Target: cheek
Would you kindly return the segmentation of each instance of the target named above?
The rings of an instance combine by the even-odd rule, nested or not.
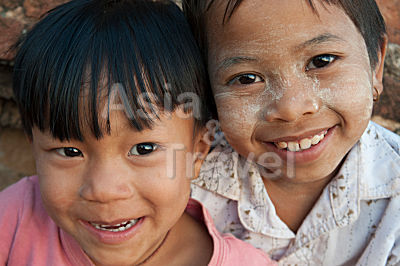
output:
[[[47,165],[37,165],[37,171],[39,178],[40,189],[43,199],[49,204],[54,205],[61,208],[77,197],[79,189],[79,182],[78,173],[75,171],[70,171],[66,169],[60,169],[51,165],[49,162]]]
[[[177,169],[175,177],[171,178],[165,176],[165,170],[163,173],[159,173],[159,177],[152,176],[152,181],[147,183],[146,189],[141,191],[142,198],[153,206],[154,210],[153,220],[157,227],[164,230],[170,230],[183,214],[189,200],[190,194],[190,179],[187,178]]]
[[[324,84],[320,84],[320,86],[315,92],[323,102],[325,106],[338,112],[349,125],[354,124],[365,123],[365,121],[370,119],[373,104],[372,95],[372,87],[371,78],[368,72],[358,72],[351,75],[343,76],[342,77]]]
[[[43,173],[39,173],[39,181],[41,197],[45,208],[47,212],[53,219],[57,224],[64,228],[69,217],[69,213],[73,208],[77,193],[74,185],[68,182],[62,182],[61,180],[57,180],[53,175],[48,175],[42,172]]]
[[[263,106],[257,98],[259,97],[252,96],[237,96],[228,93],[217,95],[215,95],[215,100],[217,107],[219,120],[223,131],[227,139],[233,142],[242,142],[250,139],[257,124],[259,114],[262,114]]]
[[[74,214],[74,209],[79,197],[79,189],[80,185],[79,174],[76,170],[67,169],[57,165],[49,159],[49,157],[40,152],[36,152],[36,165],[39,182],[41,196],[44,206],[48,213],[58,225],[65,227],[67,219]]]
[[[185,208],[190,194],[190,183],[191,179],[187,177],[190,173],[191,161],[189,157],[186,161],[186,153],[181,151],[177,151],[174,156],[172,155],[164,160],[160,161],[158,165],[151,168],[145,168],[138,172],[138,177],[142,177],[137,183],[137,188],[145,199],[164,212],[166,209],[172,211],[171,215],[178,212],[174,208],[178,210]]]

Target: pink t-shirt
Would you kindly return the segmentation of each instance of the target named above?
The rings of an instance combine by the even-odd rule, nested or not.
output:
[[[37,175],[24,179],[0,192],[0,265],[94,265],[73,238],[58,227],[48,215],[42,203],[39,188]],[[275,265],[264,253],[248,244],[241,241],[229,234],[221,235],[216,229],[207,210],[198,202],[190,200],[187,206],[186,212],[205,224],[213,240],[214,246],[214,252],[209,265],[227,265],[231,266],[240,265]]]

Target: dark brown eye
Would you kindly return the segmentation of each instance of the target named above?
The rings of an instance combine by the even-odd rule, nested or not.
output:
[[[261,77],[255,74],[244,74],[237,76],[227,83],[229,83],[229,85],[239,84],[242,85],[246,85],[258,82],[262,82],[263,80]]]
[[[66,147],[64,148],[60,148],[56,150],[56,152],[63,156],[68,157],[78,157],[83,156],[82,152],[79,149],[71,147]]]
[[[325,67],[330,64],[337,59],[337,56],[328,54],[323,54],[325,55],[320,55],[313,58],[307,66],[307,70]]]
[[[135,156],[145,155],[149,154],[156,150],[158,148],[157,144],[151,143],[141,143],[136,145],[129,151],[130,155],[137,155]]]

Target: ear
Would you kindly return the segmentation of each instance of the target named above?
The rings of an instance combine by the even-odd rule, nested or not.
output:
[[[25,133],[26,140],[30,143],[28,144],[32,144],[33,140],[33,136],[29,136],[29,135]]]
[[[387,35],[385,35],[384,38],[382,45],[377,54],[378,58],[378,60],[373,73],[373,87],[375,88],[373,93],[374,98],[376,98],[382,93],[383,89],[383,80],[384,60],[385,58],[388,41]],[[374,94],[379,94],[377,95]]]
[[[201,167],[210,149],[210,142],[208,137],[205,137],[209,135],[208,131],[209,130],[205,127],[201,129],[197,129],[197,133],[195,137],[194,147],[193,152],[194,150],[194,155],[193,170],[194,170],[192,178],[194,179],[197,178],[200,172]]]

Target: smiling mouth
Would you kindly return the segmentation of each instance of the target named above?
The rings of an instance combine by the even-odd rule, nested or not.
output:
[[[299,152],[310,149],[311,147],[316,145],[320,143],[328,132],[328,130],[325,130],[313,136],[294,141],[289,141],[285,142],[285,141],[276,142],[272,142],[278,149],[282,150],[286,150],[292,152]]]
[[[137,218],[139,219],[134,219],[123,222],[118,224],[112,225],[101,224],[90,222],[88,223],[97,229],[105,231],[114,232],[122,232],[127,230],[136,224],[142,218]]]

